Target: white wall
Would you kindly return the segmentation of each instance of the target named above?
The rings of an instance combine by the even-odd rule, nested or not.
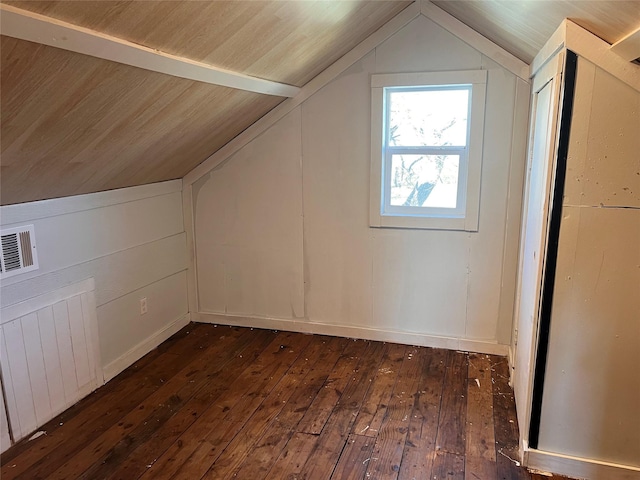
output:
[[[193,184],[194,222],[199,306],[203,319],[367,337],[504,353],[510,340],[529,94],[528,85],[425,17],[420,16],[299,106],[269,130]],[[443,231],[376,229],[369,227],[370,74],[378,73],[451,70],[488,69],[488,80],[481,195],[480,229],[478,233]]]
[[[95,279],[97,312],[102,365],[107,380],[156,346],[187,322],[188,315],[186,285],[186,243],[183,223],[181,181],[173,181],[93,194],[0,207],[0,221],[3,228],[34,223],[40,266],[39,270],[12,277],[2,281],[0,302],[2,307],[18,303],[42,294],[91,277]],[[139,300],[142,296],[148,298],[148,314],[140,315]]]
[[[640,468],[640,295],[640,93],[600,68],[579,57],[574,110],[572,120],[566,182],[551,323],[550,340],[541,417],[539,450]]]

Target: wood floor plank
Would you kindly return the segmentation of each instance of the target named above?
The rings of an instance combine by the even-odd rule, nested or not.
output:
[[[256,369],[249,372],[253,377],[254,382],[249,391],[242,395],[239,403],[229,409],[228,399],[213,404],[212,409],[223,406],[221,411],[226,413],[225,420],[234,423],[241,423],[243,426],[224,448],[212,463],[206,464],[202,460],[196,468],[203,468],[205,472],[202,478],[230,478],[232,473],[242,462],[255,439],[270,421],[282,408],[282,402],[286,402],[291,393],[291,388],[304,372],[307,366],[304,362],[296,368],[296,363],[302,356],[309,355],[314,356],[306,350],[313,337],[299,335],[291,338],[283,339],[278,351],[272,351],[272,355],[282,356],[282,360],[273,362],[273,367],[268,366],[269,359],[265,358],[264,373],[258,377]],[[253,363],[260,364],[260,358]]]
[[[477,354],[469,354],[467,398],[466,433],[465,464],[465,479],[470,480],[496,480],[497,477],[493,406],[493,391],[490,359],[487,355]]]
[[[330,478],[348,438],[350,431],[369,387],[370,382],[378,368],[382,357],[389,348],[389,344],[382,344],[378,342],[358,341],[367,346],[359,356],[357,367],[349,376],[349,380],[340,398],[320,434],[313,453],[313,461],[307,461],[302,471],[303,478]]]
[[[491,356],[491,362],[493,385],[494,424],[497,474],[497,479],[502,480],[527,480],[531,477],[519,463],[518,440],[519,436],[513,391],[509,386],[509,368],[507,359],[503,357]]]
[[[234,371],[249,367],[272,339],[272,335],[266,332],[258,332],[258,334],[249,336],[247,341],[238,345],[226,362],[219,358],[214,361],[210,361],[212,370],[205,370],[206,375],[196,388],[196,393],[165,423],[156,429],[152,437],[135,449],[130,448],[123,460],[114,462],[114,455],[110,456],[111,463],[115,463],[110,476],[106,477],[108,469],[101,467],[100,472],[103,478],[118,479],[126,479],[137,478],[145,472],[149,465],[153,465],[157,460],[179,437],[182,433],[198,420],[211,404],[212,400],[218,397],[235,378]],[[195,384],[198,380],[192,376],[190,381]]]
[[[253,480],[399,479],[507,480],[563,479],[530,474],[515,462],[518,452],[518,433],[513,392],[508,384],[509,368],[505,358],[378,342],[202,324],[189,326],[102,388],[43,427],[49,433],[31,442],[21,442],[0,457],[2,477],[30,480],[43,478],[148,480],[232,478]]]
[[[327,380],[300,422],[297,429],[298,432],[314,434],[320,434],[331,413],[340,399],[356,368],[367,345],[361,341],[353,341],[347,346]]]
[[[320,358],[312,366],[308,374],[292,393],[291,398],[287,401],[282,410],[254,445],[238,471],[234,474],[236,478],[252,479],[257,478],[264,478],[272,468],[276,460],[294,433],[297,425],[324,384],[346,346],[348,340],[336,337],[323,340],[323,351]]]
[[[3,466],[27,451],[33,451],[34,446],[42,447],[47,450],[52,448],[52,439],[56,438],[56,431],[80,413],[85,412],[87,408],[100,402],[104,403],[104,399],[118,391],[127,388],[127,383],[131,384],[132,380],[141,370],[152,371],[154,362],[156,365],[164,363],[164,359],[157,360],[164,353],[179,355],[187,343],[183,340],[189,335],[191,340],[203,343],[203,335],[208,335],[203,331],[208,329],[208,325],[191,323],[183,328],[159,346],[138,360],[106,384],[65,411],[60,416],[44,425],[39,430],[47,431],[47,436],[42,436],[30,441],[24,440],[15,445],[9,450],[3,453],[1,458]],[[21,459],[22,465],[27,465],[26,459]],[[46,443],[50,445],[45,447]]]
[[[207,436],[198,441],[198,445],[196,449],[192,451],[185,450],[188,454],[181,463],[176,463],[177,468],[171,470],[156,472],[150,475],[146,475],[142,478],[161,479],[165,478],[176,479],[183,479],[188,480],[201,478],[206,472],[208,468],[219,456],[229,444],[241,429],[243,425],[241,422],[231,422],[223,420],[216,424],[215,428],[208,427],[208,431]]]
[[[295,361],[304,351],[313,339],[313,335],[304,335],[288,332],[280,332],[277,337],[282,339],[279,350],[274,350],[272,354],[277,361],[266,358],[264,362],[260,356],[252,366],[249,373],[251,380],[247,381],[252,385],[242,396],[225,394],[221,402],[217,402],[217,407],[229,411],[226,417],[227,421],[241,421],[246,422],[278,383],[286,371],[290,369]]]
[[[169,380],[193,360],[204,353],[203,347],[211,343],[211,328],[199,329],[199,334],[187,335],[183,342],[175,344],[175,349],[169,349],[157,357],[141,376],[131,377],[120,384],[120,388],[114,388],[109,384],[103,388],[108,389],[100,401],[94,401],[87,397],[87,406],[69,420],[65,418],[65,413],[53,420],[48,424],[63,423],[65,427],[41,436],[33,446],[7,464],[3,463],[1,475],[4,480],[18,478],[33,480],[47,477],[84,447],[89,441],[114,425],[125,415],[160,388]],[[243,333],[241,329],[236,329],[235,334],[239,336]],[[21,476],[28,468],[28,474]]]
[[[295,480],[304,478],[302,471],[314,451],[318,439],[317,435],[310,434],[299,432],[295,432],[287,443],[284,449],[265,478],[265,480],[277,480],[288,479]]]
[[[367,474],[370,478],[393,480],[398,477],[410,422],[414,406],[415,398],[423,365],[422,358],[422,347],[407,347],[389,403],[386,415],[375,443],[371,461],[368,465]]]
[[[189,400],[204,384],[210,375],[217,371],[239,351],[245,348],[252,337],[245,332],[238,337],[226,336],[210,343],[201,356],[194,360],[135,408],[115,425],[100,434],[77,454],[47,476],[53,480],[72,478],[75,471],[77,478],[94,478],[98,469],[106,476],[132,451],[145,442]],[[219,363],[213,362],[213,359],[218,359]],[[83,472],[80,477],[76,472]]]
[[[185,349],[199,350],[210,342],[209,335],[214,333],[207,324],[190,323],[160,345],[134,363],[108,383],[66,410],[58,417],[39,428],[48,434],[31,441],[24,440],[15,445],[8,451],[2,454],[2,465],[6,464],[28,451],[31,455],[34,451],[34,446],[38,446],[37,451],[43,456],[63,440],[57,434],[58,429],[81,413],[86,413],[88,409],[99,408],[94,413],[100,416],[100,408],[110,404],[112,398],[133,387],[139,387],[152,384],[160,387],[164,380],[161,376],[171,376],[171,369],[167,369],[165,365],[171,356],[182,355]],[[30,466],[29,461],[24,456],[20,458],[21,465]],[[170,362],[176,371],[183,367],[179,362]],[[240,334],[242,330],[235,328],[236,334]],[[140,371],[143,376],[142,381],[138,376]],[[34,462],[38,459],[32,455],[31,458]],[[111,411],[106,414],[113,416]]]
[[[322,360],[325,349],[324,337],[313,336],[310,343],[301,353],[290,368],[282,377],[254,413],[247,421],[242,428],[202,478],[208,480],[232,478],[245,460],[255,444],[265,433],[270,425],[281,412],[293,394],[297,385],[301,384],[306,376],[312,371],[313,365]]]
[[[282,332],[277,335],[260,355],[252,360],[251,364],[232,379],[214,400],[210,398],[210,405],[196,424],[187,429],[179,438],[141,478],[168,478],[177,473],[183,474],[188,471],[191,478],[201,478],[229,444],[223,442],[217,430],[220,423],[224,421],[228,425],[237,426],[235,433],[228,429],[230,442],[248,420],[311,340],[312,337]],[[204,463],[203,458],[209,459],[210,463]],[[175,461],[178,453],[181,461]]]
[[[466,480],[464,467],[465,461],[463,455],[454,454],[442,450],[436,451],[433,465],[432,474],[430,478],[434,480]]]
[[[414,406],[409,425],[400,471],[398,476],[398,480],[413,480],[421,478],[430,478],[435,452],[435,446],[447,358],[447,352],[441,349],[425,348],[422,355],[422,370],[418,384]]]
[[[436,449],[446,452],[464,456],[465,450],[466,407],[467,403],[467,382],[468,358],[466,354],[449,350],[443,390],[443,394],[436,441]]]
[[[35,446],[39,447],[35,449],[43,456],[63,440],[57,435],[57,430],[66,423],[72,420],[77,415],[98,404],[104,405],[114,393],[140,381],[137,377],[132,380],[144,367],[144,372],[147,377],[152,374],[153,370],[164,363],[165,358],[157,358],[166,353],[176,355],[177,349],[184,349],[183,345],[189,343],[186,338],[193,342],[204,343],[207,334],[199,329],[204,326],[207,331],[205,324],[189,324],[174,335],[160,346],[138,360],[132,365],[91,395],[83,399],[64,412],[60,416],[44,425],[39,429],[46,431],[48,435],[39,437],[32,441],[23,440],[1,455],[2,465],[7,464],[15,458],[21,456],[20,464],[26,467],[30,466],[29,460],[24,453],[29,451],[30,459],[34,462],[40,459],[33,455]]]
[[[365,400],[356,420],[354,424],[352,433],[359,435],[363,435],[373,437],[377,436],[387,411],[387,407],[397,378],[397,373],[404,359],[405,346],[396,344],[391,346],[387,354],[383,356],[381,364],[372,381]]]
[[[371,460],[375,439],[365,436],[351,434],[348,438],[347,442],[341,454],[337,465],[331,477],[332,480],[360,480],[365,478],[368,466],[368,464]]]

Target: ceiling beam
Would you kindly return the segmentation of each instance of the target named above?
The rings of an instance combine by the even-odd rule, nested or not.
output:
[[[622,57],[625,61],[632,61],[640,58],[640,26],[637,29],[611,46],[611,51]]]
[[[345,71],[403,28],[420,15],[419,0],[416,0],[338,60],[303,86],[300,93],[295,97],[284,101],[221,148],[196,167],[183,178],[183,188],[190,186],[270,128],[277,122]]]
[[[301,88],[251,76],[162,52],[95,31],[7,5],[0,4],[0,34],[15,38],[58,48],[168,75],[211,84],[263,94],[285,97],[292,97],[298,94]]]

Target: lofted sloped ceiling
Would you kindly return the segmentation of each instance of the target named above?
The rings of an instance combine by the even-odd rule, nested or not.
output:
[[[258,94],[182,79],[31,42],[1,36],[1,72],[1,204],[9,204],[72,195],[180,178],[282,101],[282,97]],[[412,2],[408,1],[238,1],[101,1],[90,2],[81,1],[7,2],[1,3],[102,32],[158,50],[259,77],[302,86]]]
[[[303,85],[408,5],[411,1],[389,1],[373,2],[364,0],[244,1],[161,0],[111,1],[107,0],[89,1],[36,1],[3,1],[2,3],[101,32],[158,50],[262,78],[299,86]]]
[[[640,0],[431,0],[438,6],[512,54],[529,64],[563,20],[567,18],[611,44],[620,40],[640,27]]]
[[[283,97],[254,93],[168,75],[3,35],[0,48],[0,201],[2,205],[113,189],[182,177],[285,99]],[[121,39],[158,51],[256,77],[299,87],[304,85],[413,2],[409,0],[383,0],[141,1],[30,1],[0,0],[2,4]],[[612,44],[640,26],[640,0],[589,1],[585,0],[433,0],[435,4],[528,64],[564,18],[569,18]]]

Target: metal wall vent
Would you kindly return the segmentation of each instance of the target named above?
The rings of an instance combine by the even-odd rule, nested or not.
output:
[[[38,269],[38,260],[36,247],[34,225],[28,225],[21,227],[13,228],[0,231],[0,278],[6,278],[15,275]]]

